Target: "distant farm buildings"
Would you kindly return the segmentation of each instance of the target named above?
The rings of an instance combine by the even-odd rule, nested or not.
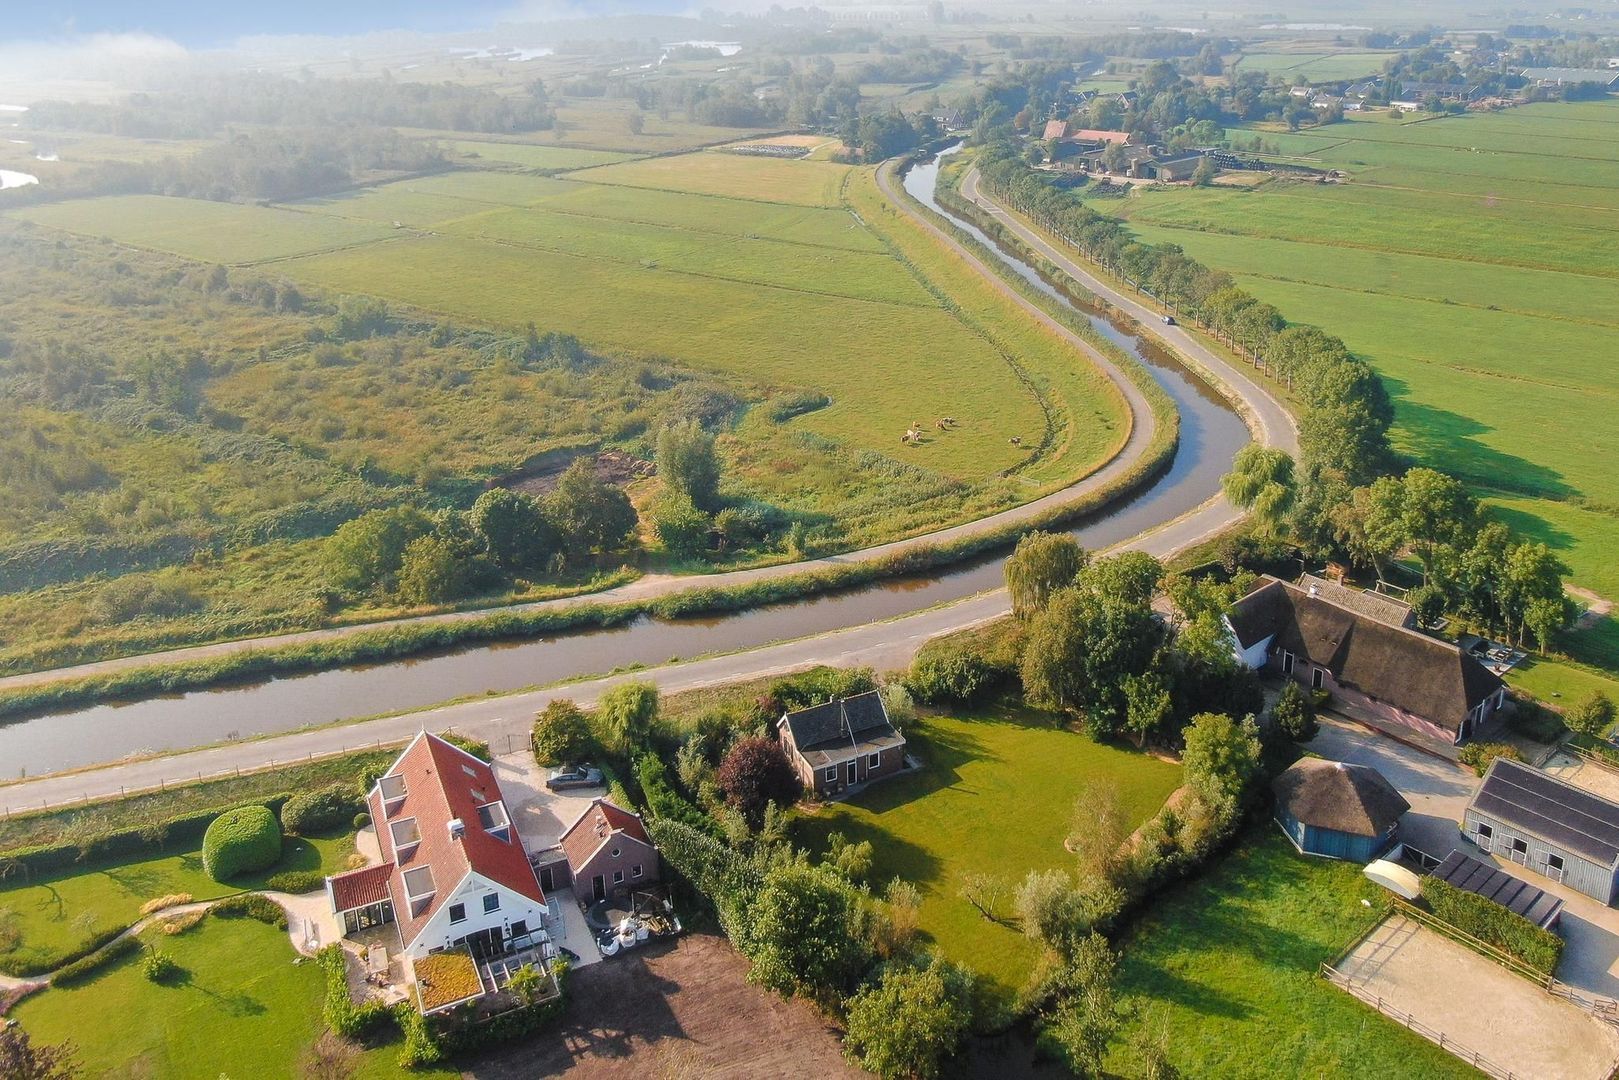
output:
[[[1566,86],[1586,84],[1596,84],[1611,92],[1619,89],[1619,70],[1614,69],[1546,68],[1524,68],[1520,74],[1533,86],[1543,88],[1560,88]]]

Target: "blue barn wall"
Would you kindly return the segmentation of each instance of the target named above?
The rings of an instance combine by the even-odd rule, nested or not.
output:
[[[1282,810],[1278,809],[1276,819],[1296,845],[1306,853],[1345,860],[1365,863],[1375,859],[1393,843],[1393,830],[1381,837],[1364,837],[1327,829],[1304,825]]]

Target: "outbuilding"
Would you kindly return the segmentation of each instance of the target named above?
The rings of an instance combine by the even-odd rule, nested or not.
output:
[[[1482,850],[1519,864],[1612,906],[1619,887],[1619,805],[1523,763],[1499,757],[1492,764],[1464,815],[1461,831]]]
[[[1303,853],[1366,863],[1376,858],[1392,846],[1400,819],[1411,806],[1376,769],[1361,765],[1305,757],[1291,766],[1274,780],[1275,818],[1296,847]]]

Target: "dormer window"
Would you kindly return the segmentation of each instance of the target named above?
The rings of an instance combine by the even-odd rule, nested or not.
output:
[[[423,866],[404,872],[403,880],[408,902],[414,915],[419,915],[430,902],[435,890],[435,885],[430,868]]]
[[[392,812],[405,797],[407,792],[404,775],[395,774],[382,777],[377,783],[384,803],[385,812]]]
[[[487,833],[498,838],[510,842],[510,821],[503,803],[498,800],[478,807],[477,811],[480,824]]]
[[[416,817],[400,819],[389,824],[389,828],[396,860],[404,861],[420,843],[421,838]]]

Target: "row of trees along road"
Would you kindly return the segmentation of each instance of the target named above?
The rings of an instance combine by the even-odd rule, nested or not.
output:
[[[1460,481],[1430,468],[1414,467],[1395,452],[1388,437],[1395,411],[1381,378],[1337,338],[1313,326],[1289,325],[1279,311],[1238,287],[1228,273],[1207,268],[1173,244],[1143,244],[1121,220],[1093,209],[1028,166],[1005,129],[990,132],[978,158],[985,188],[1077,252],[1207,331],[1286,387],[1298,404],[1299,458],[1296,464],[1285,452],[1251,445],[1239,454],[1223,485],[1232,502],[1252,511],[1270,556],[1284,555],[1283,542],[1311,561],[1340,560],[1383,577],[1405,553],[1422,563],[1422,581],[1409,598],[1428,624],[1448,611],[1489,632],[1548,648],[1575,612],[1562,587],[1567,569],[1543,543],[1525,540],[1479,505]]]

